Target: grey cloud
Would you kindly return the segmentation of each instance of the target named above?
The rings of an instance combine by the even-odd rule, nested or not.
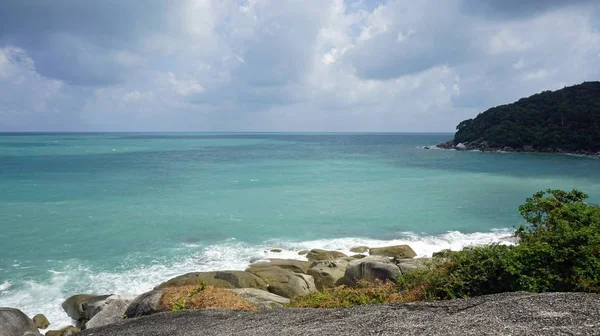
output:
[[[503,19],[517,19],[529,17],[535,15],[551,10],[563,7],[575,6],[583,4],[593,4],[597,0],[464,0],[462,6],[464,11],[480,15],[484,15],[492,18]]]

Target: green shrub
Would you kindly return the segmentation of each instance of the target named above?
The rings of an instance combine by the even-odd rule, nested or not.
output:
[[[380,281],[371,282],[361,281],[355,287],[341,286],[305,296],[292,298],[287,307],[294,308],[348,308],[356,305],[373,304],[388,302],[402,302],[401,298],[398,292],[397,286],[391,282],[384,283]]]
[[[514,247],[495,244],[485,246],[466,248],[443,259],[437,259],[424,270],[408,272],[400,276],[399,283],[402,289],[414,293],[417,288],[423,300],[449,299],[512,291],[546,292],[553,291],[568,291],[600,292],[600,207],[584,203],[587,195],[576,190],[569,192],[557,190],[535,193],[519,210],[528,223],[517,229],[516,235],[520,243]]]

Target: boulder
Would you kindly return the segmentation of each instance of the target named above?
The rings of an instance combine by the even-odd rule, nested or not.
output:
[[[507,146],[506,146],[501,149],[506,152],[511,152],[515,150],[511,147]]]
[[[290,301],[289,299],[269,292],[268,291],[252,288],[245,288],[241,289],[229,289],[233,292],[251,304],[255,306],[260,309],[267,309],[278,308],[282,307]]]
[[[54,330],[46,332],[45,336],[71,336],[76,334],[80,332],[81,331],[78,327],[69,326],[59,330]]]
[[[311,262],[307,261],[296,260],[282,259],[269,259],[268,261],[258,262],[250,265],[246,271],[252,273],[253,269],[276,266],[284,269],[288,269],[296,273],[300,273],[307,274],[308,269],[311,267]]]
[[[467,146],[465,145],[466,144],[460,143],[456,145],[455,148],[457,150],[466,150],[467,148]]]
[[[376,248],[371,248],[369,251],[370,255],[379,256],[384,256],[391,257],[397,259],[406,259],[413,258],[417,255],[410,246],[406,245],[395,245],[397,246],[392,246]]]
[[[458,253],[455,251],[453,251],[449,249],[445,249],[437,252],[434,252],[432,255],[433,258],[447,258],[452,255]]]
[[[524,147],[523,145],[523,151],[528,152],[533,152],[534,150],[533,146],[529,145],[525,145]]]
[[[85,322],[93,318],[97,314],[104,308],[108,301],[119,298],[119,295],[104,295],[102,296],[97,296],[85,301],[81,305],[83,310],[84,320]]]
[[[268,291],[275,294],[288,298],[307,295],[316,292],[316,289],[313,277],[311,276],[299,273],[294,273],[293,271],[275,266],[270,267],[264,267],[252,269],[252,272],[268,284]]]
[[[144,316],[153,314],[161,311],[160,306],[162,297],[164,293],[162,290],[156,290],[156,289],[149,292],[144,293],[134,299],[128,306],[124,314],[127,318],[131,318]]]
[[[323,289],[335,287],[337,281],[343,277],[345,273],[348,263],[348,261],[344,260],[329,261],[325,260],[326,261],[321,261],[315,262],[313,266],[308,270],[308,274],[314,278],[314,282],[317,290],[322,291]]]
[[[432,260],[429,258],[417,258],[413,259],[403,259],[399,260],[396,262],[396,266],[403,272],[405,272],[420,269],[425,269],[427,265],[427,261],[428,262]]]
[[[99,327],[110,324],[113,324],[121,321],[128,307],[132,301],[121,297],[113,299],[108,299],[106,305],[85,324],[85,328],[87,329]]]
[[[279,253],[283,251],[281,248],[274,248],[270,250],[270,252]]]
[[[355,246],[357,247],[352,247],[350,250],[350,252],[357,253],[365,253],[369,251],[369,247],[365,246]]]
[[[160,289],[168,287],[174,287],[186,285],[195,285],[202,281],[211,286],[222,288],[251,288],[266,289],[267,285],[265,282],[253,274],[245,271],[214,271],[212,272],[197,272],[189,273],[176,277],[165,282],[154,288],[156,289]]]
[[[66,312],[68,316],[77,321],[82,321],[85,319],[85,315],[83,307],[83,303],[89,300],[94,300],[92,299],[99,297],[95,295],[81,294],[77,294],[79,295],[74,295],[70,297],[62,303],[62,309]]]
[[[369,257],[349,262],[346,268],[344,276],[335,285],[347,285],[351,286],[355,285],[357,281],[363,280],[371,282],[377,280],[397,282],[397,278],[401,273],[400,268],[392,263],[388,258],[382,257],[375,257],[371,256]]]
[[[39,329],[47,329],[50,324],[50,323],[46,317],[42,314],[37,314],[32,319],[35,326]]]
[[[334,260],[339,259],[348,256],[343,253],[338,251],[330,251],[319,249],[312,249],[306,256],[308,260],[314,262],[314,261],[329,260]]]
[[[33,321],[25,314],[18,309],[10,308],[0,308],[0,336],[23,336],[26,332],[38,333],[38,329],[35,325]]]
[[[298,252],[298,255],[306,255],[311,251],[307,250],[302,250]]]
[[[427,150],[431,148],[430,146],[424,146],[424,149],[428,149]]]

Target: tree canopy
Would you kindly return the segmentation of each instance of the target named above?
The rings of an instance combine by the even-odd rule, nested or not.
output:
[[[481,143],[486,141],[490,148],[502,148],[506,146],[514,148],[522,148],[526,146],[532,146],[534,150],[560,149],[567,151],[581,151],[596,152],[600,151],[600,82],[584,82],[584,83],[554,91],[547,91],[519,100],[515,103],[494,107],[480,114],[475,118],[462,121],[457,127],[457,131],[454,138],[454,144],[463,143]]]

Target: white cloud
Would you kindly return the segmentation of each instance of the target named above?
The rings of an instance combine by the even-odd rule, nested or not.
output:
[[[203,86],[198,83],[193,79],[177,79],[174,73],[170,72],[166,75],[167,81],[171,84],[176,93],[180,95],[185,96],[196,93],[200,93],[204,92]]]

